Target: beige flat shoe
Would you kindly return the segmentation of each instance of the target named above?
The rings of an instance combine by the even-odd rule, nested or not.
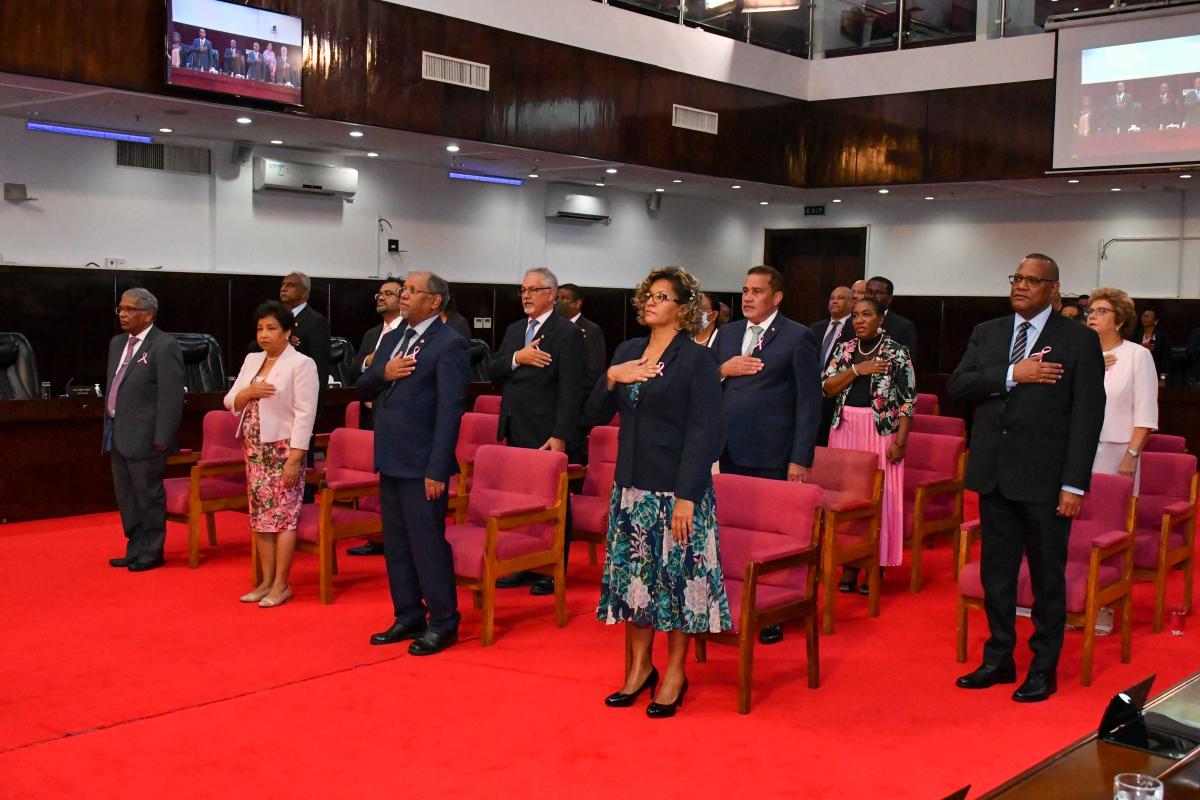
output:
[[[292,591],[289,586],[280,597],[278,600],[272,600],[268,597],[263,597],[258,604],[260,608],[270,608],[280,606],[292,598]]]
[[[258,603],[269,593],[269,589],[264,591],[252,591],[240,597],[240,602],[245,603]]]

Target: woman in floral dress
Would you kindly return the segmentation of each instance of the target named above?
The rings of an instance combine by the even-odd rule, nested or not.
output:
[[[293,313],[278,302],[266,302],[256,310],[257,341],[263,351],[247,355],[238,377],[223,401],[229,411],[241,414],[238,431],[244,447],[251,528],[262,567],[262,580],[257,587],[240,598],[242,602],[255,603],[264,608],[280,606],[293,596],[288,581],[303,498],[304,462],[315,419],[319,383],[315,363],[288,343],[295,324]]]
[[[685,664],[690,635],[727,630],[732,626],[720,563],[711,468],[723,449],[723,418],[719,370],[712,352],[691,340],[701,314],[699,283],[681,267],[655,269],[640,285],[633,300],[641,322],[650,328],[650,335],[621,343],[610,368],[596,384],[588,404],[588,417],[608,420],[619,410],[621,425],[598,619],[609,624],[625,623],[633,660],[622,689],[606,698],[608,706],[629,707],[646,688],[653,696],[646,713],[652,717],[669,717],[681,706],[687,687]],[[661,686],[658,672],[651,660],[655,631],[667,632],[669,655]]]
[[[853,323],[856,338],[837,347],[824,374],[824,394],[836,397],[829,442],[831,448],[862,450],[877,453],[885,470],[880,535],[880,568],[899,565],[902,559],[904,530],[903,513],[903,462],[911,419],[915,409],[916,383],[909,350],[889,337],[881,327],[885,319],[882,307],[875,299],[865,298],[854,304]],[[847,566],[838,588],[845,593],[855,591],[860,569]],[[868,594],[868,583],[865,579],[858,592]]]

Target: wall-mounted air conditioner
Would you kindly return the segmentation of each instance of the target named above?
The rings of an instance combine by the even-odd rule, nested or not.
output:
[[[255,191],[271,189],[333,195],[352,196],[357,192],[358,180],[358,170],[351,168],[342,168],[282,161],[260,157],[253,157],[254,180],[253,187]]]
[[[607,199],[600,190],[594,191],[578,186],[563,184],[549,184],[546,188],[546,217],[564,219],[608,222],[610,218]]]

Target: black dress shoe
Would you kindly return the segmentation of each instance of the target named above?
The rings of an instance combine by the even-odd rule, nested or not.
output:
[[[765,645],[775,644],[783,640],[783,630],[781,626],[777,625],[773,625],[762,628],[759,633],[759,642]]]
[[[970,689],[984,689],[999,684],[1010,684],[1016,682],[1016,673],[1015,664],[1011,663],[999,666],[984,663],[974,671],[958,678],[956,684],[959,688]]]
[[[665,718],[674,716],[678,708],[682,708],[684,697],[688,687],[688,680],[685,678],[676,699],[672,703],[666,704],[655,702],[651,702],[646,711],[647,716],[651,718]]]
[[[1056,692],[1057,688],[1056,674],[1052,672],[1030,672],[1024,681],[1012,695],[1013,700],[1017,702],[1030,703],[1045,701]]]
[[[134,562],[133,558],[127,556],[125,557],[115,558],[109,559],[108,563],[111,567],[118,568],[126,568]]]
[[[532,583],[530,587],[530,595],[541,596],[553,595],[555,587],[553,578],[546,576],[539,576],[539,578]]]
[[[652,666],[651,670],[647,677],[640,687],[634,693],[626,694],[618,691],[606,697],[604,703],[610,707],[627,707],[631,706],[642,692],[649,689],[653,695],[654,690],[658,683],[659,677],[656,668]]]
[[[869,596],[870,591],[869,580],[865,576],[863,582],[858,586],[857,590],[860,595]],[[884,576],[884,568],[880,567],[879,570],[879,577],[881,584]]]
[[[522,571],[497,579],[496,584],[497,588],[507,589],[530,585],[536,582],[541,576],[537,573]]]
[[[357,556],[361,556],[384,555],[384,547],[382,543],[370,541],[362,545],[349,548],[346,551],[348,555]]]
[[[152,570],[163,566],[165,562],[163,556],[158,558],[145,561],[136,561],[128,563],[127,568],[130,572],[140,572]]]
[[[843,571],[843,579],[838,583],[837,588],[839,592],[846,593],[850,593],[856,591],[859,573],[859,568],[847,567]]]
[[[449,647],[457,642],[457,630],[444,633],[439,633],[432,630],[426,630],[420,637],[416,638],[408,648],[410,654],[416,656],[427,656],[436,654]]]
[[[423,619],[419,621],[403,623],[397,620],[388,630],[374,634],[370,638],[370,645],[382,645],[393,644],[401,641],[419,638],[426,630],[426,624]]]

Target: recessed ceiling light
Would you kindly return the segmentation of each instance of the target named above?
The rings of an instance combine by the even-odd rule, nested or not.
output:
[[[681,179],[673,179],[672,183],[679,184],[683,183],[683,180]]]
[[[769,201],[765,200],[759,202],[759,205],[764,206],[769,205]]]
[[[1189,174],[1182,174],[1178,176],[1181,179],[1191,179],[1193,175]]]
[[[528,178],[532,179],[536,179],[540,177],[540,176],[537,172],[533,172],[528,174]]]
[[[168,127],[164,127],[159,129],[159,132],[164,134],[168,134],[173,133],[173,129],[172,129]]]
[[[618,173],[618,169],[616,168],[608,168],[604,171],[608,174],[616,174]]]
[[[1072,178],[1067,181],[1070,184],[1077,184],[1080,182],[1079,179]]]
[[[594,184],[594,186],[602,188],[606,186],[606,185],[603,181],[599,181]]]
[[[665,188],[659,187],[655,189],[656,194],[657,193],[663,193],[666,191]]]
[[[884,188],[878,190],[878,194],[885,195],[890,193],[889,189]]]
[[[836,199],[836,198],[832,200],[832,203],[840,203],[843,201],[840,199]]]
[[[735,190],[739,190],[743,187],[742,186],[738,184],[731,185],[731,189]]]
[[[446,146],[446,151],[451,153],[455,153],[459,152],[461,148],[455,144],[451,144]]]
[[[1112,192],[1120,192],[1122,188],[1118,187],[1111,187],[1110,190]]]
[[[375,158],[379,157],[379,153],[372,151],[367,153],[367,157],[370,158]]]
[[[251,124],[253,120],[248,117],[243,116],[237,118],[236,121],[238,124],[245,125]]]
[[[935,197],[933,196],[925,196],[924,198],[926,201],[930,201],[935,199]]]
[[[350,132],[349,135],[354,138],[362,138],[365,134],[361,131],[356,130]]]
[[[270,139],[270,144],[275,145],[280,145],[284,144],[284,141],[280,139],[272,139],[271,141]]]

